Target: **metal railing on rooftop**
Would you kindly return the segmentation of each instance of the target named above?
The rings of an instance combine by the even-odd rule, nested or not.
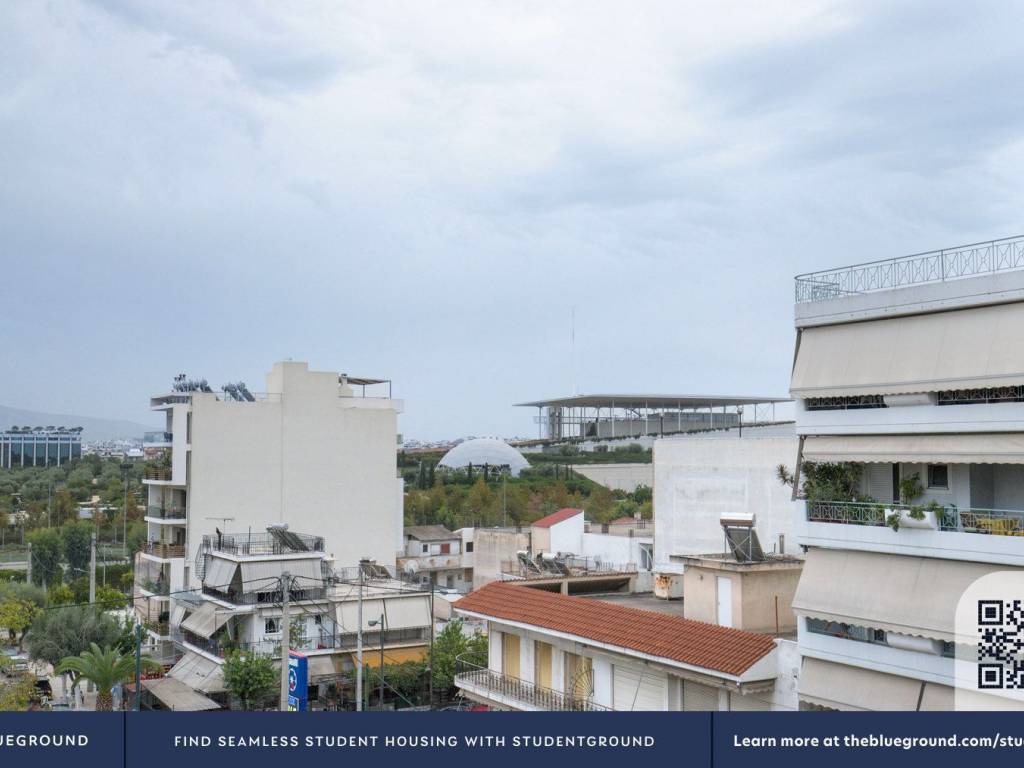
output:
[[[480,667],[458,659],[454,682],[457,687],[490,697],[499,697],[507,702],[517,702],[535,709],[547,711],[610,711],[610,708],[594,703],[591,692],[584,697],[558,691],[486,668]]]
[[[795,301],[799,304],[833,299],[844,296],[957,279],[1024,268],[1024,235],[1011,237],[887,259],[799,275],[795,279]]]
[[[267,555],[290,554],[306,552],[324,552],[324,538],[319,536],[284,531],[278,534],[262,533],[251,533],[208,535],[203,536],[203,548],[235,555]]]
[[[920,506],[864,502],[806,501],[806,518],[808,522],[834,523],[855,525],[882,526],[888,525],[887,517],[895,512],[910,513],[912,509],[919,509],[926,515],[935,514],[935,529],[946,532],[958,532],[995,535],[1024,536],[1024,511],[974,508],[958,508],[954,506],[945,506],[936,511]]]

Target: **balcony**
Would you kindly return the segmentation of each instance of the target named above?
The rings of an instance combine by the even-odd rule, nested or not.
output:
[[[236,605],[249,605],[276,604],[282,601],[282,591],[278,588],[276,579],[267,580],[267,589],[262,591],[252,590],[239,591],[234,589],[220,590],[204,584],[202,591],[204,595]],[[289,598],[292,602],[315,600],[323,600],[327,598],[328,590],[327,586],[309,586],[311,587],[293,588],[289,590]]]
[[[147,541],[142,547],[142,551],[146,554],[165,559],[176,558],[181,558],[186,556],[186,547],[183,545],[151,541]]]
[[[168,467],[146,467],[144,470],[143,477],[145,480],[161,482],[170,482],[172,479],[172,470]]]
[[[167,447],[171,445],[173,440],[173,436],[171,432],[157,431],[145,432],[143,442],[145,447]]]
[[[904,256],[800,275],[795,278],[795,300],[797,304],[830,300],[846,296],[954,280],[1014,270],[1024,267],[1024,236],[1013,237]]]
[[[500,705],[519,710],[558,711],[610,711],[610,708],[595,703],[590,696],[582,698],[541,686],[485,668],[476,667],[460,660],[454,680],[456,686],[466,693]]]
[[[883,552],[897,554],[1024,566],[1024,511],[941,506],[937,508],[911,507],[907,505],[855,502],[805,501],[805,525],[798,539],[801,545]]]
[[[146,516],[152,518],[158,518],[162,520],[177,520],[184,521],[186,518],[186,511],[184,507],[172,506],[148,505],[146,511]]]

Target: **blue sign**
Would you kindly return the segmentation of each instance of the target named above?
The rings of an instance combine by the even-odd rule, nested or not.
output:
[[[288,711],[306,711],[308,702],[308,658],[303,654],[290,650],[288,658]]]

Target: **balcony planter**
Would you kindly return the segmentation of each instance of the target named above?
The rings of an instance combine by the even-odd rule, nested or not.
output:
[[[903,528],[934,530],[938,530],[938,522],[936,510],[928,509],[921,510],[921,517],[912,517],[909,509],[885,509],[885,516],[887,523],[896,530]],[[892,523],[894,516],[898,519],[898,524],[894,525]]]

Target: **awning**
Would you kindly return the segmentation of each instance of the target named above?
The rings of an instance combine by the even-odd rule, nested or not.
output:
[[[385,601],[386,629],[398,629],[426,627],[431,625],[429,596],[419,595],[414,597],[400,598],[391,598]]]
[[[191,632],[202,637],[209,638],[231,617],[232,613],[230,609],[223,608],[211,602],[205,602],[180,624],[181,629]]]
[[[283,573],[287,571],[293,578],[299,578],[295,588],[313,588],[322,585],[321,559],[319,558],[257,561],[249,561],[241,563],[242,578],[245,591],[258,591],[269,590],[273,588],[271,580],[280,578]]]
[[[384,666],[413,661],[423,661],[429,656],[429,647],[425,646],[420,646],[397,648],[384,648]],[[380,667],[380,651],[379,647],[375,649],[364,646],[363,659],[364,666],[375,668]],[[353,665],[356,665],[357,655],[354,651],[351,655]]]
[[[353,600],[340,603],[338,607],[338,622],[342,632],[357,632],[359,627],[358,614],[358,602]],[[384,601],[380,599],[363,600],[362,614],[364,631],[375,629],[369,625],[369,621],[378,621],[384,612]]]
[[[833,396],[880,395],[1021,385],[1024,377],[1024,303],[1013,303],[945,312],[805,328],[801,334],[791,382],[791,394],[799,398]]]
[[[219,704],[194,690],[175,678],[166,677],[157,679],[144,680],[142,684],[143,688],[148,691],[165,706],[169,709],[175,711],[207,711],[221,709]]]
[[[957,604],[968,587],[977,579],[989,573],[1004,570],[1006,566],[949,560],[813,547],[807,553],[792,608],[798,615],[953,642]]]
[[[222,592],[227,592],[231,585],[237,571],[238,563],[236,562],[208,555],[206,571],[203,578],[203,583]]]
[[[920,711],[950,711],[955,709],[955,692],[953,687],[932,683],[926,683],[920,706]]]
[[[805,656],[799,679],[799,697],[801,701],[824,707],[846,711],[916,711],[923,683],[912,679],[826,661]]]
[[[308,657],[308,670],[309,678],[311,682],[316,678],[320,678],[338,675],[346,671],[344,668],[345,665],[343,661],[346,657],[342,655],[312,655]]]
[[[224,691],[223,670],[221,665],[194,652],[188,651],[172,668],[168,673],[168,677],[179,680],[192,689],[205,693],[218,693]]]
[[[977,433],[972,434],[888,435],[808,436],[805,440],[802,456],[804,460],[816,462],[953,463],[1024,464],[1024,433]]]

